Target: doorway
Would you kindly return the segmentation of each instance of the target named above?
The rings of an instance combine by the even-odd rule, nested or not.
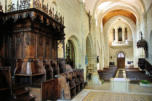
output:
[[[120,68],[125,68],[125,56],[123,52],[119,52],[117,56],[117,67]]]
[[[66,60],[67,64],[69,64],[74,70],[75,66],[75,52],[73,42],[70,40],[69,39],[66,45]]]

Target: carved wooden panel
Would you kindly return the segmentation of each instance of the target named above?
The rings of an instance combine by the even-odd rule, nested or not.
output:
[[[35,39],[36,41],[35,34],[28,32],[24,34],[24,57],[27,58],[35,58],[36,52],[35,53],[36,46],[35,41],[36,43]]]
[[[15,51],[15,36],[13,36],[10,41],[10,56],[11,58],[15,57],[16,52]]]
[[[57,43],[54,39],[52,42],[52,57],[53,59],[57,58],[57,45],[56,47]]]
[[[49,99],[50,100],[57,100],[60,96],[60,91],[58,79],[52,79],[54,80],[49,80],[45,82],[43,82],[41,87],[42,91],[42,101],[45,101]]]
[[[20,33],[19,33],[17,35],[16,33],[16,38],[15,42],[16,40],[15,45],[16,43],[15,47],[16,45],[16,57],[19,59],[23,58],[23,42],[24,34]]]
[[[46,38],[45,43],[45,47],[46,45],[45,50],[45,58],[49,59],[51,54],[50,50],[51,48],[49,47],[51,47],[50,43],[49,38]]]
[[[43,58],[44,54],[44,39],[42,35],[37,35],[37,57],[39,58]]]
[[[1,86],[0,84],[0,89],[3,88],[9,88],[10,90],[11,86],[11,78],[10,69],[8,68],[0,68],[0,82]]]
[[[3,57],[5,56],[5,44],[3,39],[3,43],[0,50],[0,56]]]

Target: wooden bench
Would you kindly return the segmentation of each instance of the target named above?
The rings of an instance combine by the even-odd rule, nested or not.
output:
[[[49,100],[55,100],[59,99],[66,100],[70,100],[84,88],[84,83],[83,70],[74,70],[71,72],[66,72],[59,75],[58,76],[57,78],[51,79],[46,81],[42,83],[41,89],[42,93],[42,101]]]
[[[17,85],[15,82],[15,85],[12,81],[12,78],[10,70],[11,69],[6,67],[4,68],[0,68],[0,85],[1,83],[0,88],[0,100],[5,101],[35,101],[35,97],[31,96],[30,96],[29,92],[30,94],[30,90],[29,89],[25,89],[25,86],[21,85]]]

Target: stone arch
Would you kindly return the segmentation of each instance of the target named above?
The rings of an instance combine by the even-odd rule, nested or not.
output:
[[[116,20],[120,19],[125,23],[127,24],[131,31],[132,35],[131,34],[133,42],[133,48],[134,46],[133,51],[133,58],[129,57],[128,59],[127,57],[127,61],[129,59],[133,60],[132,59],[135,61],[137,60],[135,57],[136,52],[135,54],[135,52],[137,48],[136,47],[136,36],[137,38],[136,33],[137,35],[136,30],[136,26],[134,22],[128,18],[123,16],[116,16],[112,18],[105,24],[103,31],[104,30],[103,34],[105,34],[103,36],[107,37],[105,38],[104,39],[106,39],[107,39],[107,40],[105,40],[105,41],[104,45],[107,51],[104,51],[104,54],[106,54],[106,58],[104,55],[104,64],[105,64],[107,67],[108,63],[105,63],[106,61],[110,62],[110,59],[109,57],[112,56],[108,53],[110,48],[106,46],[108,45],[107,41],[109,40],[107,38],[108,38],[108,36],[109,32],[108,32],[112,25],[113,24],[114,24]],[[116,57],[115,55],[113,59],[111,59],[111,60],[117,62],[115,61]]]
[[[115,54],[117,58],[119,54],[122,53],[124,54],[124,57],[126,57],[126,53],[123,51],[116,51],[118,52]]]
[[[134,33],[136,32],[135,28],[136,30],[136,26],[134,22],[126,17],[122,16],[116,16],[112,18],[105,24],[104,28],[109,27],[109,29],[114,22],[115,23],[115,22],[117,19],[121,19],[123,21],[127,24],[128,24],[128,25],[130,28],[133,34]],[[110,26],[107,24],[111,22],[113,21],[113,22],[111,25],[110,23]]]
[[[134,42],[132,43],[136,43],[135,39],[137,38],[136,27],[135,23],[133,21],[126,17],[122,16],[116,16],[112,18],[105,24],[104,28],[104,32],[106,28],[107,29],[106,32],[104,33],[109,33],[107,31],[109,31],[109,30],[113,24],[118,20],[116,19],[120,19],[129,26],[130,30],[131,28],[132,39]],[[133,45],[136,46],[136,45],[137,44]],[[113,23],[110,23],[111,22]],[[109,27],[109,25],[110,25],[110,26]]]
[[[80,67],[80,63],[81,59],[80,61],[81,57],[80,59],[81,53],[80,55],[81,51],[79,47],[79,42],[78,38],[74,35],[73,35],[68,38],[67,39],[65,42],[65,46],[69,40],[70,41],[71,41],[73,45],[74,49],[75,59],[75,68],[79,68]]]
[[[125,51],[119,51],[117,54],[117,67],[120,68],[125,68],[125,60],[126,56],[124,52]]]

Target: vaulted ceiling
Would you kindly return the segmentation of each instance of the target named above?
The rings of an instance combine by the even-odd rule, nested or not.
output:
[[[143,9],[148,10],[149,6],[152,4],[152,0],[80,0],[83,1],[85,4],[86,10],[89,11],[93,12],[93,10],[99,6],[101,4],[107,2],[117,2],[117,3],[121,2],[129,4],[131,6],[133,6],[137,8],[145,8]]]
[[[103,21],[103,25],[110,19],[115,16],[124,16],[130,18],[136,25],[136,18],[133,13],[130,12],[126,10],[120,9],[118,10],[113,10],[109,12],[104,16]]]
[[[91,13],[91,15],[95,17],[95,19],[100,23],[101,21],[103,25],[109,20],[113,17],[116,16],[124,16],[130,18],[136,25],[136,23],[140,18],[143,13],[144,15],[144,12],[146,12],[152,3],[152,0],[81,0],[84,2],[86,10]]]

